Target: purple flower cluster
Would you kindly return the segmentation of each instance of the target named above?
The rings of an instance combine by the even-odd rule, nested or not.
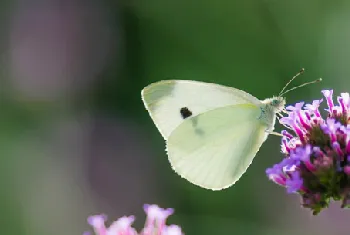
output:
[[[303,208],[311,208],[314,215],[318,214],[322,209],[328,207],[330,200],[342,201],[342,208],[350,207],[350,99],[348,93],[343,93],[337,98],[338,104],[333,103],[333,90],[322,90],[328,107],[324,110],[328,113],[325,118],[322,117],[319,108],[324,99],[316,100],[311,104],[298,103],[293,106],[286,107],[288,115],[280,119],[280,123],[295,133],[294,135],[285,130],[282,131],[282,142],[281,147],[285,157],[281,162],[266,170],[267,177],[276,183],[287,188],[287,193],[297,193],[301,195]]]
[[[144,205],[144,210],[147,215],[147,217],[145,225],[141,232],[139,233],[131,226],[135,219],[134,216],[126,216],[122,217],[115,221],[108,227],[106,227],[105,223],[107,219],[105,215],[96,215],[88,217],[88,222],[94,229],[96,235],[183,235],[180,227],[176,225],[166,225],[166,219],[175,211],[171,208],[165,209],[161,208],[156,205]],[[88,232],[83,235],[89,234]]]

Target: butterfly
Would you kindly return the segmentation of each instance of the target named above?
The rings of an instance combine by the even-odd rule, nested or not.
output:
[[[166,142],[166,149],[169,161],[174,171],[190,182],[205,189],[220,190],[227,188],[235,184],[246,171],[269,134],[282,135],[273,131],[276,117],[284,111],[286,102],[282,95],[301,86],[320,81],[320,79],[299,86],[283,92],[290,82],[305,70],[301,70],[298,74],[291,79],[282,90],[279,95],[272,98],[261,100],[242,90],[212,83],[187,80],[165,80],[150,84],[142,90],[141,94],[143,102],[153,121]]]

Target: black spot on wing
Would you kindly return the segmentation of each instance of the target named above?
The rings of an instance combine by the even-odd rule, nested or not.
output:
[[[185,119],[191,116],[192,116],[192,112],[186,107],[182,107],[180,110],[180,113],[183,119]]]
[[[198,135],[202,136],[204,135],[204,131],[201,129],[197,127],[198,122],[197,118],[199,117],[194,117],[190,120],[192,121],[192,125],[194,128],[195,133]],[[180,113],[183,119],[185,119],[192,116],[194,114],[186,107],[184,107],[180,109]]]

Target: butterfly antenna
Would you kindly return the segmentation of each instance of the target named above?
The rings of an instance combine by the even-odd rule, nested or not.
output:
[[[281,96],[289,92],[298,88],[300,88],[307,85],[319,82],[323,81],[322,80],[322,78],[319,78],[319,79],[309,82],[302,84],[298,86],[292,88],[286,91],[279,95],[280,96]]]
[[[303,67],[296,75],[292,77],[292,79],[288,81],[286,85],[285,85],[281,91],[278,96],[280,96],[284,94],[283,91],[284,93],[284,91],[293,80],[298,77],[298,76],[303,74],[305,70]]]

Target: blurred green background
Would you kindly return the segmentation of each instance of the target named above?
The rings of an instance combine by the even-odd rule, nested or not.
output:
[[[142,209],[143,203],[153,203],[176,209],[168,222],[180,225],[185,233],[198,235],[227,234],[243,235],[258,234],[264,235],[289,234],[348,235],[350,215],[336,204],[314,218],[309,211],[300,208],[297,195],[287,195],[284,189],[270,182],[265,175],[265,169],[281,159],[279,138],[271,135],[260,150],[248,171],[234,187],[218,192],[208,191],[192,185],[175,174],[168,163],[163,140],[143,106],[140,95],[141,89],[152,82],[167,79],[187,79],[218,83],[244,90],[261,99],[276,95],[289,79],[303,67],[307,71],[292,84],[299,84],[322,77],[324,82],[289,93],[286,101],[291,104],[303,100],[307,102],[321,98],[320,90],[334,88],[336,93],[348,92],[350,69],[350,2],[345,0],[329,1],[322,0],[294,1],[260,0],[232,1],[188,1],[182,0],[114,1],[80,0],[27,1],[1,2],[1,36],[0,119],[0,219],[1,235],[76,235],[90,229],[85,220],[91,214],[106,213],[112,221],[123,215],[137,215],[135,227],[141,228],[145,218]],[[280,131],[281,127],[278,123],[275,128]]]

